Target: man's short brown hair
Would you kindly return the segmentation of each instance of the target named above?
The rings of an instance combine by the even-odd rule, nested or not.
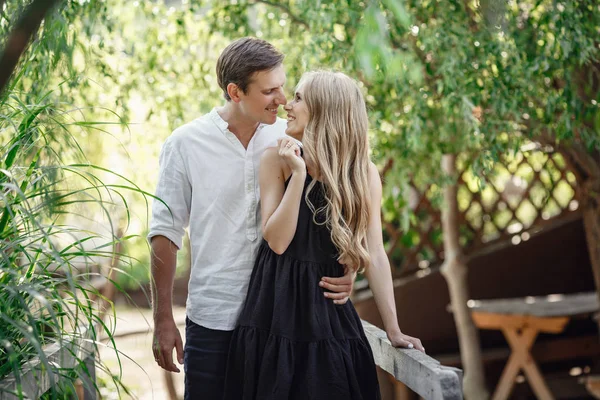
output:
[[[219,57],[216,68],[218,83],[224,93],[224,96],[227,101],[232,100],[227,92],[227,87],[229,83],[235,83],[245,94],[251,81],[251,77],[255,72],[264,71],[269,71],[280,65],[284,59],[284,55],[268,42],[257,38],[249,37],[245,37],[236,40],[226,47]]]

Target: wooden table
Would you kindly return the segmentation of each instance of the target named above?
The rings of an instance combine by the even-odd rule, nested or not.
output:
[[[475,325],[481,329],[501,330],[511,347],[511,354],[503,372],[492,399],[497,400],[507,399],[513,389],[516,377],[520,370],[524,371],[530,385],[538,399],[554,399],[530,351],[539,333],[561,333],[565,328],[569,320],[573,316],[597,312],[600,308],[600,303],[595,292],[585,293],[509,299],[485,300],[470,300],[468,303]]]

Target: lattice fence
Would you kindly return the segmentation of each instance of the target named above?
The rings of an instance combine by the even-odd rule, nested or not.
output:
[[[497,242],[510,241],[515,245],[530,238],[531,231],[577,211],[579,203],[576,177],[560,154],[532,143],[512,157],[507,157],[494,166],[493,172],[483,187],[472,174],[466,157],[459,159],[457,168],[460,172],[458,195],[459,208],[461,215],[461,242],[467,254]],[[418,184],[411,180],[409,198],[409,203],[414,215],[408,230],[402,232],[397,221],[384,221],[388,255],[394,266],[394,277],[406,276],[415,273],[419,275],[427,274],[432,266],[439,265],[443,259],[443,242],[440,210],[435,199],[440,197],[441,189],[431,184]]]

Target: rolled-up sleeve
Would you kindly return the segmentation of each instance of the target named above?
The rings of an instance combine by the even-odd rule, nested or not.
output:
[[[148,237],[149,242],[153,236],[164,236],[174,243],[181,250],[184,231],[189,223],[192,191],[190,182],[178,144],[174,136],[170,136],[162,147],[159,159],[159,174],[156,192],[156,197],[161,200],[153,199],[152,215]]]

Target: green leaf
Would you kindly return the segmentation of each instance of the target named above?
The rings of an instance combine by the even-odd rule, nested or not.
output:
[[[412,25],[411,21],[411,17],[407,10],[405,6],[404,0],[381,0],[383,4],[386,8],[390,10],[397,19],[402,27],[408,29]]]

